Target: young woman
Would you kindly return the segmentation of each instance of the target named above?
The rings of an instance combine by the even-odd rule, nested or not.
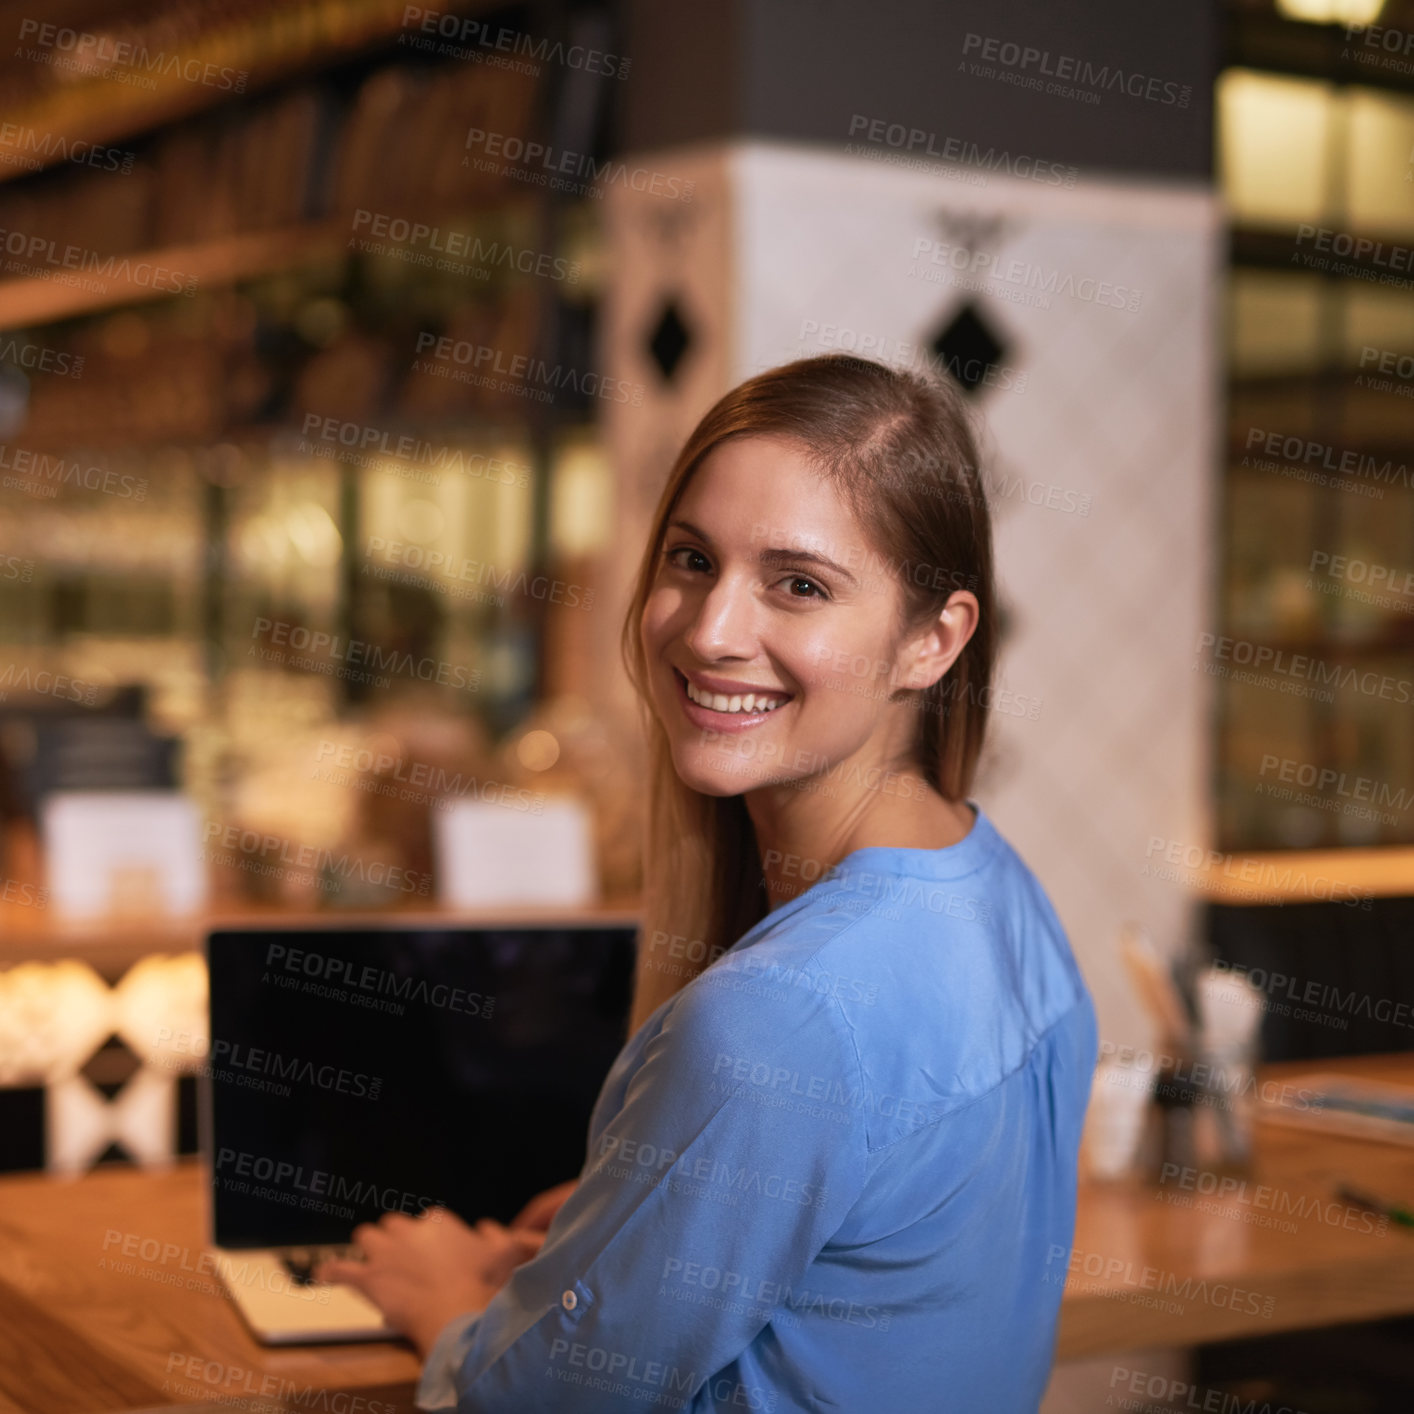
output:
[[[367,1260],[328,1269],[367,1292],[428,1356],[419,1402],[466,1411],[843,1411],[1035,1411],[1046,1383],[1074,1213],[1077,1148],[1097,1048],[1093,1008],[1059,922],[1040,885],[968,794],[985,733],[996,632],[990,529],[972,436],[956,396],[917,377],[841,355],[807,360],[759,374],[721,398],[688,439],[661,498],[624,633],[631,676],[646,706],[653,761],[645,908],[631,1037],[600,1092],[580,1179],[540,1197],[513,1227],[393,1215],[354,1234]]]

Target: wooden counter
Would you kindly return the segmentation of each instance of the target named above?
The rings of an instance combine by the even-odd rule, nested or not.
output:
[[[112,1167],[74,1181],[35,1176],[0,1180],[0,1411],[15,1407],[38,1414],[84,1414],[196,1402],[226,1392],[247,1395],[260,1407],[279,1407],[279,1398],[258,1397],[266,1374],[299,1388],[312,1385],[359,1392],[393,1402],[400,1414],[411,1409],[418,1362],[408,1346],[392,1343],[276,1349],[259,1346],[249,1335],[216,1278],[204,1271],[201,1166],[186,1161],[163,1173]],[[186,1373],[188,1357],[197,1357],[207,1378]],[[138,1255],[123,1256],[124,1242]],[[374,1387],[394,1388],[376,1396]]]
[[[1145,1347],[1184,1345],[1414,1312],[1414,1230],[1388,1223],[1338,1200],[1334,1190],[1340,1181],[1414,1209],[1414,1148],[1267,1124],[1259,1125],[1254,1167],[1243,1188],[1223,1194],[1199,1192],[1221,1180],[1189,1174],[1187,1184],[1095,1184],[1082,1187],[1058,1342],[1058,1360]],[[1292,1062],[1262,1068],[1263,1081],[1322,1071],[1367,1075],[1414,1086],[1414,1053],[1354,1059]],[[1191,1198],[1192,1207],[1171,1200]]]
[[[161,1173],[113,1167],[74,1181],[27,1175],[0,1180],[0,1414],[73,1414],[205,1404],[226,1392],[244,1398],[246,1409],[277,1409],[293,1390],[288,1408],[368,1409],[372,1399],[401,1414],[410,1409],[418,1362],[408,1348],[395,1343],[276,1350],[255,1344],[214,1278],[202,1271],[202,1187],[200,1166],[187,1161]],[[1212,1340],[1414,1312],[1414,1230],[1368,1221],[1333,1196],[1341,1178],[1405,1204],[1414,1201],[1414,1149],[1263,1125],[1259,1131],[1257,1164],[1242,1198],[1209,1199],[1192,1188],[1193,1207],[1166,1201],[1180,1186],[1094,1185],[1082,1189],[1073,1258],[1055,1260],[1056,1275],[1073,1266],[1063,1299],[1058,1359]],[[1414,1083],[1414,1054],[1320,1065]],[[360,1393],[365,1403],[310,1403],[310,1387]],[[1269,1067],[1262,1074],[1278,1080],[1315,1067],[1307,1063]]]

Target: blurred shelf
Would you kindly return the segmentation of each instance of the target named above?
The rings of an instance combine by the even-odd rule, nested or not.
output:
[[[1282,372],[1246,373],[1231,371],[1227,380],[1229,388],[1236,393],[1277,394],[1304,397],[1324,395],[1348,395],[1352,392],[1364,391],[1355,380],[1362,376],[1367,379],[1386,379],[1393,384],[1398,380],[1378,371],[1360,367],[1357,363],[1345,363],[1332,368]]]
[[[1319,443],[1318,448],[1323,454],[1328,450],[1337,454],[1352,453],[1380,464],[1377,469],[1382,470],[1384,461],[1393,463],[1384,484],[1403,490],[1414,489],[1414,474],[1403,459],[1409,457],[1414,437],[1400,442],[1378,443],[1374,441],[1343,443],[1338,447],[1329,447],[1305,431],[1272,429],[1272,433],[1284,440],[1299,439],[1304,443]],[[1227,461],[1230,469],[1237,471],[1251,469],[1242,465],[1244,457],[1253,462],[1283,461],[1281,453],[1267,453],[1260,444],[1247,446],[1248,430],[1240,428],[1230,428]],[[1313,469],[1359,481],[1361,473],[1355,470],[1340,471],[1317,462]],[[1398,469],[1402,466],[1406,469],[1401,476]]]
[[[1350,452],[1361,458],[1369,458],[1364,472],[1353,469],[1341,471],[1338,466],[1324,466],[1317,461],[1309,468],[1314,475],[1356,484],[1368,484],[1394,491],[1408,492],[1414,489],[1414,468],[1407,459],[1411,453],[1410,444],[1396,447],[1350,444],[1329,444],[1303,430],[1272,429],[1273,436],[1316,444],[1316,449],[1324,454],[1327,450],[1338,455]],[[1276,466],[1301,468],[1303,463],[1285,458],[1279,453],[1267,453],[1258,444],[1249,449],[1235,437],[1230,441],[1226,469],[1229,474],[1272,477]],[[1390,463],[1387,475],[1382,475],[1386,463]],[[1322,482],[1313,480],[1307,484],[1321,486]]]
[[[0,329],[29,328],[117,306],[162,299],[181,298],[172,289],[136,279],[133,272],[144,267],[158,268],[196,281],[196,287],[230,284],[237,280],[282,270],[297,262],[340,254],[347,240],[346,223],[337,219],[275,231],[242,233],[207,242],[152,251],[115,254],[103,257],[105,265],[128,267],[125,277],[95,275],[89,283],[106,285],[103,290],[89,290],[38,277],[0,282]]]
[[[50,908],[14,905],[0,908],[0,971],[25,962],[75,959],[85,962],[104,975],[115,979],[144,956],[201,950],[206,933],[216,927],[258,928],[311,927],[334,929],[424,922],[436,926],[458,925],[479,927],[529,923],[571,923],[586,919],[637,923],[638,899],[613,899],[575,909],[528,906],[489,908],[483,911],[448,910],[435,904],[394,909],[303,912],[271,906],[234,904],[183,917],[119,917],[89,920],[67,919]]]
[[[96,268],[72,270],[56,265],[55,278],[31,277],[0,281],[0,329],[27,329],[125,305],[183,298],[184,288],[194,282],[192,293],[290,269],[319,259],[342,259],[350,253],[350,213],[338,212],[324,218],[275,229],[236,232],[208,240],[138,251],[82,252],[85,261]],[[415,218],[435,223],[470,219],[479,202],[474,194],[451,200],[426,200],[417,205]],[[60,276],[107,287],[99,291],[61,282]],[[519,192],[512,199],[526,207],[536,198]],[[494,249],[500,249],[500,237],[487,237]],[[147,279],[135,278],[138,270],[149,271]],[[159,286],[156,270],[167,283]]]
[[[349,59],[393,41],[404,30],[406,6],[399,0],[278,0],[264,4],[243,3],[187,8],[184,13],[133,14],[89,15],[88,26],[102,39],[133,44],[136,50],[175,60],[132,70],[129,81],[112,81],[102,69],[86,76],[69,70],[61,80],[53,67],[28,60],[23,38],[14,52],[0,60],[0,75],[10,96],[6,120],[52,138],[49,150],[62,154],[71,142],[111,143],[237,99],[272,82]],[[438,11],[477,14],[493,7],[489,0],[441,0]],[[0,182],[29,174],[25,168],[0,166]],[[197,82],[181,71],[195,64],[202,78]]]
[[[1293,222],[1280,226],[1246,226],[1236,223],[1229,228],[1229,253],[1231,266],[1280,270],[1292,275],[1317,275],[1329,279],[1367,279],[1373,282],[1391,273],[1390,267],[1377,261],[1382,253],[1410,250],[1411,236],[1385,232],[1363,231],[1339,224],[1339,218],[1331,217],[1331,226],[1322,226],[1328,233],[1334,231],[1355,241],[1367,239],[1372,243],[1370,252],[1358,256],[1317,250],[1314,245],[1298,248],[1297,241],[1302,226],[1309,230],[1314,223]],[[1303,252],[1340,268],[1320,268],[1303,264],[1297,258]],[[1410,275],[1407,263],[1394,271],[1403,289]]]
[[[1225,854],[1197,872],[1196,890],[1199,895],[1215,903],[1235,904],[1312,903],[1330,901],[1356,907],[1360,898],[1414,896],[1414,847],[1404,847],[1269,851]]]
[[[1401,92],[1414,92],[1414,77],[1394,64],[1381,63],[1389,57],[1379,46],[1363,42],[1366,27],[1360,26],[1353,36],[1342,23],[1318,24],[1284,19],[1273,13],[1247,11],[1226,7],[1225,66],[1242,67]],[[1380,24],[1369,26],[1371,39],[1379,40]],[[1403,38],[1403,29],[1394,31]]]
[[[1362,639],[1333,636],[1315,636],[1305,639],[1269,639],[1257,634],[1248,634],[1244,640],[1290,658],[1298,656],[1370,657],[1408,655],[1414,652],[1414,616],[1406,622],[1395,625],[1385,632]]]

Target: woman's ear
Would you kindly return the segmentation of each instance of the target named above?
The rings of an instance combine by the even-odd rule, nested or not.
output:
[[[900,650],[900,661],[896,684],[898,688],[922,690],[939,681],[960,655],[976,629],[980,618],[980,608],[976,597],[971,591],[959,590],[952,593],[937,618],[904,644]]]

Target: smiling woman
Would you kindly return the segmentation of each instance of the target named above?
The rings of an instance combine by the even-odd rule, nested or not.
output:
[[[779,854],[754,836],[787,834],[807,847],[789,853],[831,864],[858,846],[925,839],[937,848],[963,838],[972,821],[964,805],[984,738],[995,647],[995,612],[990,525],[975,443],[958,396],[942,386],[848,355],[801,361],[760,375],[727,394],[707,413],[682,449],[661,496],[623,637],[629,673],[647,705],[652,760],[651,847],[647,853],[645,933],[683,933],[704,943],[699,956],[715,957],[792,891],[790,883],[765,871]],[[633,1021],[639,1022],[692,975],[662,968],[647,949],[641,959]]]
[[[989,527],[972,438],[956,397],[926,381],[847,356],[773,369],[729,393],[706,414],[669,474],[625,625],[625,650],[654,746],[647,899],[631,1035],[599,1092],[580,1177],[537,1198],[511,1229],[395,1215],[354,1233],[368,1260],[333,1269],[368,1293],[427,1354],[420,1404],[466,1411],[619,1411],[648,1403],[689,1410],[1036,1410],[1046,1383],[1074,1221],[1077,1149],[1097,1051],[1094,1012],[1059,921],[1035,878],[968,795],[984,734],[995,622]]]

